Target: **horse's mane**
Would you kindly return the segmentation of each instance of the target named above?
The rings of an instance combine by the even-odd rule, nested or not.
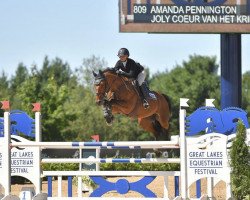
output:
[[[106,76],[107,74],[110,75],[110,74],[115,76],[119,78],[119,79],[123,79],[121,80],[128,82],[126,81],[130,82],[132,81],[128,78],[122,75],[119,75],[117,74],[115,69],[113,68],[107,68],[103,70],[102,73],[104,73]]]
[[[102,71],[103,73],[110,72],[108,73],[116,74],[116,71],[112,68],[107,68]]]

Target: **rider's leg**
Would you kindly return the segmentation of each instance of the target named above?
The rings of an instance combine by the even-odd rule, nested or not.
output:
[[[136,83],[139,89],[139,95],[142,101],[143,105],[145,109],[149,108],[149,104],[147,100],[146,99],[146,95],[145,97],[144,91],[142,87],[142,83],[144,82],[146,75],[145,71],[143,71],[139,74],[138,75]]]

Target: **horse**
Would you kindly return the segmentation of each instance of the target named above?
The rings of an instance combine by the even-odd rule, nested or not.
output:
[[[127,78],[122,75],[117,74],[113,69],[107,69],[103,71],[99,70],[98,74],[93,71],[93,73],[95,80],[94,84],[96,93],[96,103],[104,107],[108,113],[104,116],[108,124],[112,124],[113,120],[113,114],[123,114],[132,118],[137,118],[140,126],[145,130],[152,133],[156,140],[170,140],[169,127],[169,122],[171,115],[171,106],[170,101],[167,95],[152,91],[156,98],[157,99],[147,99],[150,107],[147,109],[145,109],[142,104],[138,91],[134,83],[133,86],[133,80]]]

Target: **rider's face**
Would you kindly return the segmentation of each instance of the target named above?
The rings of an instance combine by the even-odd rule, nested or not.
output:
[[[119,56],[120,60],[120,61],[125,62],[127,60],[128,56],[126,55],[122,55],[124,56]]]

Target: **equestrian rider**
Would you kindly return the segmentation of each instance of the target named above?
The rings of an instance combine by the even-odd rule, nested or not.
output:
[[[138,63],[136,63],[133,59],[129,58],[129,54],[130,56],[128,49],[124,48],[122,48],[118,51],[118,55],[119,59],[116,64],[114,68],[113,68],[116,72],[118,74],[125,76],[125,77],[135,79],[136,85],[137,86],[139,95],[142,101],[143,105],[145,109],[149,108],[149,104],[144,95],[142,84],[144,82],[146,75],[146,74],[143,67]]]

